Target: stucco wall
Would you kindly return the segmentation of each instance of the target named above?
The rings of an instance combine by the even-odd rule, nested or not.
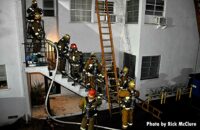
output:
[[[1,0],[0,9],[1,18],[0,21],[0,45],[1,43],[0,52],[0,64],[5,64],[6,66],[7,81],[8,85],[8,89],[4,89],[0,90],[0,105],[1,103],[0,112],[1,117],[0,121],[0,125],[7,123],[10,123],[14,121],[22,116],[27,114],[29,111],[29,115],[30,113],[28,106],[29,106],[27,103],[29,99],[29,97],[27,97],[27,91],[25,75],[23,65],[24,67],[23,60],[23,48],[22,43],[24,42],[23,39],[23,31],[22,12],[22,8],[21,1],[17,0]],[[17,116],[17,117],[10,119],[7,118],[10,116]]]
[[[101,51],[100,46],[99,33],[98,28],[98,24],[94,21],[96,21],[96,15],[94,12],[95,8],[95,3],[93,0],[92,7],[92,18],[91,22],[77,22],[75,23],[70,21],[70,0],[59,0],[58,3],[58,11],[59,31],[59,35],[60,37],[67,33],[71,35],[71,43],[76,42],[80,51],[85,52],[99,52]],[[121,54],[120,51],[125,50],[123,49],[122,48],[122,44],[125,44],[122,38],[123,28],[124,28],[123,21],[124,20],[122,16],[123,14],[122,10],[124,9],[123,1],[119,0],[112,0],[116,3],[114,3],[115,7],[114,10],[115,14],[117,14],[120,22],[113,24],[112,25],[112,29],[115,49],[116,59],[118,66],[122,61],[123,63],[123,59],[119,58]]]
[[[193,1],[183,0],[166,0],[166,7],[165,16],[168,20],[168,27],[165,29],[157,29],[155,25],[148,24],[144,24],[144,17],[142,17],[141,31],[140,40],[140,48],[139,57],[140,59],[138,69],[139,71],[137,76],[140,78],[141,64],[142,56],[147,56],[160,55],[161,57],[159,74],[159,78],[147,80],[142,80],[136,83],[143,94],[145,94],[147,89],[154,87],[159,87],[169,85],[178,84],[183,83],[181,84],[187,83],[188,79],[188,74],[194,72],[194,68],[196,63],[196,59],[199,39],[198,34],[196,19]],[[145,11],[145,6],[143,7],[142,11],[143,15]],[[144,6],[146,1],[143,1]]]

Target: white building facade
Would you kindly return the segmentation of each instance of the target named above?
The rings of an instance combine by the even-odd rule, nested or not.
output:
[[[154,88],[158,88],[162,86],[170,86],[176,84],[186,85],[188,81],[188,74],[195,72],[199,72],[200,68],[200,60],[198,55],[199,41],[199,37],[196,19],[194,4],[193,0],[109,0],[111,13],[113,20],[112,28],[117,64],[121,70],[123,66],[124,58],[123,54],[125,52],[131,55],[135,56],[134,66],[129,66],[129,70],[134,68],[134,75],[136,83],[136,88],[140,91],[142,99],[145,99],[149,89]],[[12,122],[22,116],[31,115],[29,95],[29,91],[27,85],[24,61],[24,51],[23,47],[24,39],[24,33],[23,29],[24,9],[31,5],[31,0],[1,0],[1,15],[2,17],[0,27],[1,44],[0,53],[0,65],[5,66],[7,79],[7,89],[0,89],[0,101],[1,105],[0,112],[0,124],[4,124],[6,122]],[[39,7],[45,9],[46,11],[44,18],[46,38],[56,42],[63,35],[67,33],[71,35],[71,43],[77,43],[79,49],[83,52],[100,52],[100,44],[97,21],[95,11],[95,0],[54,0],[52,5],[43,5],[45,0],[38,0]],[[162,22],[156,21],[161,17],[165,17]]]

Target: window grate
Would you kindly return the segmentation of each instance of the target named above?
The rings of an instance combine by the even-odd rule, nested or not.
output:
[[[164,0],[146,0],[146,7],[145,14],[147,15],[162,16],[163,16],[164,8]]]
[[[106,8],[106,5],[105,1],[98,1],[99,8],[99,12],[105,12]],[[110,14],[114,14],[114,2],[108,2],[108,13]],[[96,10],[95,8],[95,12],[96,14]]]
[[[6,68],[6,66],[4,65],[0,65],[0,89],[8,89],[7,82]]]
[[[44,16],[51,16],[49,17],[54,16],[55,16],[54,2],[54,0],[43,0],[43,10]]]
[[[139,8],[139,0],[130,0],[128,1],[127,2],[126,17],[126,23],[138,23]]]
[[[70,10],[71,18],[71,22],[91,22],[91,14],[92,0],[71,0],[71,12]]]
[[[147,79],[158,78],[159,76],[159,70],[160,60],[160,56],[143,56],[142,59],[141,75],[141,80]]]

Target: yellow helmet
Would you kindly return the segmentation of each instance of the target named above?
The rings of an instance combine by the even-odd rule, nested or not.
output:
[[[36,4],[38,2],[36,0],[32,0],[32,4]]]
[[[35,16],[35,20],[40,20],[41,19],[41,15],[38,13],[36,13]]]
[[[135,89],[135,84],[134,80],[131,80],[128,84],[129,89]]]
[[[68,41],[70,39],[70,35],[69,34],[65,34],[63,37],[63,39]]]
[[[123,69],[123,73],[128,73],[128,68],[125,66]]]

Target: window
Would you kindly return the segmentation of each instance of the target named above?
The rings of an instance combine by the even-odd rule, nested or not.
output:
[[[7,84],[7,80],[6,71],[5,65],[0,65],[0,89],[7,89],[8,88]]]
[[[147,15],[162,16],[163,16],[164,8],[164,0],[146,0],[146,9],[145,14]]]
[[[129,0],[128,2],[127,0],[127,4],[126,17],[126,22],[129,23],[138,23],[139,8],[139,0]]]
[[[142,61],[141,76],[141,80],[147,79],[158,78],[159,74],[159,68],[160,60],[160,56],[144,56],[142,57]]]
[[[82,21],[87,22],[91,22],[91,12],[92,0],[71,0],[71,21],[74,22],[80,22]]]
[[[134,78],[135,78],[135,66],[136,56],[126,53],[124,53],[124,61],[123,62],[124,66],[128,67],[129,69],[129,77]]]
[[[54,7],[54,0],[43,0],[43,10],[44,16],[55,16]]]
[[[102,13],[100,12],[104,13],[106,9],[106,5],[105,1],[99,1],[98,6],[99,4],[99,12]],[[114,2],[108,2],[108,13],[110,14],[114,14]],[[96,11],[95,10],[95,12],[96,12]]]
[[[116,21],[116,15],[114,13],[114,2],[108,2],[108,12],[110,17],[110,21],[111,23],[115,23]],[[105,1],[98,1],[99,11],[99,13],[106,13],[106,5]],[[95,9],[95,14],[96,12],[96,7]],[[105,19],[104,16],[103,17],[102,15],[103,19]]]

